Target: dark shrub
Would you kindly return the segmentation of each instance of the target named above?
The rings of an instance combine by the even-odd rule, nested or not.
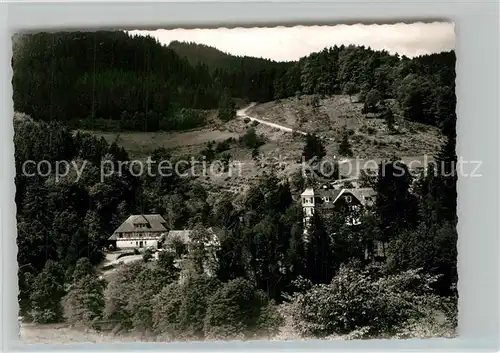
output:
[[[435,315],[443,310],[443,298],[433,294],[430,285],[435,282],[436,278],[422,273],[418,270],[411,270],[396,274],[384,274],[375,268],[363,269],[353,266],[342,266],[330,284],[316,285],[306,292],[295,295],[291,302],[291,314],[295,326],[303,336],[310,336],[323,337],[335,334],[347,334],[355,332],[359,333],[363,336],[391,335],[397,333],[401,326],[408,322]]]
[[[258,290],[247,280],[241,278],[237,278],[225,284],[210,298],[204,325],[205,334],[208,338],[217,339],[238,339],[268,335],[272,335],[275,331],[280,322],[280,317],[266,296],[262,291]]]

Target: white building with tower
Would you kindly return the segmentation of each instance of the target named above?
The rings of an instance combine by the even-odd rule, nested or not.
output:
[[[304,238],[307,242],[308,231],[311,225],[311,219],[316,212],[320,212],[324,215],[332,214],[335,212],[341,212],[346,215],[345,221],[347,225],[352,226],[361,225],[361,214],[368,208],[374,204],[376,197],[376,193],[374,189],[370,188],[334,188],[326,186],[316,189],[310,187],[305,189],[301,196],[301,201],[303,212]],[[382,261],[385,257],[385,247],[383,243],[379,241],[373,241],[374,250],[371,256],[368,247],[365,250],[365,258],[368,259],[373,255],[374,261]]]
[[[355,225],[360,224],[359,213],[354,211],[359,211],[366,206],[370,206],[375,202],[376,192],[371,188],[334,188],[326,186],[316,189],[310,187],[305,189],[301,196],[301,201],[303,212],[304,233],[309,228],[311,219],[315,212],[319,211],[325,214],[332,213],[336,211],[346,210],[352,213],[352,217],[347,216],[346,223],[350,225]]]

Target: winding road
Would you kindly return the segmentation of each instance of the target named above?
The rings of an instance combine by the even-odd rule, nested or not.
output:
[[[304,131],[296,130],[282,125],[267,121],[253,117],[247,114],[248,110],[257,104],[254,102],[248,106],[244,108],[237,111],[236,114],[238,118],[243,119],[249,119],[252,121],[256,121],[264,125],[266,125],[283,131],[293,133],[297,133],[305,136],[308,134]],[[337,162],[340,163],[345,163],[349,161],[349,159],[342,159]],[[331,137],[326,139],[333,142],[336,140]]]
[[[307,133],[299,130],[295,130],[289,127],[263,120],[250,116],[246,113],[248,110],[256,105],[256,103],[251,103],[250,105],[244,108],[237,111],[236,113],[237,117],[241,119],[245,119],[246,118],[251,120],[252,121],[256,121],[264,125],[266,125],[286,132],[290,132],[293,133],[293,132],[301,134],[305,136]]]

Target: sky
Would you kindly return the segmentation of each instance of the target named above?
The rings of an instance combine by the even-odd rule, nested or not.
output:
[[[455,49],[455,35],[454,24],[442,22],[424,23],[420,22],[409,24],[402,23],[386,25],[364,25],[308,26],[257,28],[243,28],[193,29],[182,29],[147,31],[131,31],[130,34],[150,35],[156,38],[163,44],[168,45],[172,40],[192,42],[208,45],[228,53],[236,55],[260,57],[280,61],[294,61],[313,52],[320,51],[327,47],[353,44],[368,46],[376,50],[384,49],[392,53],[397,53],[410,57]]]

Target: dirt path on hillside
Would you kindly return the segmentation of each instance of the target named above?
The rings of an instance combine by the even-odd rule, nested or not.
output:
[[[299,130],[295,130],[289,127],[267,121],[250,116],[247,113],[248,110],[256,105],[256,103],[251,103],[250,105],[244,108],[237,111],[236,113],[237,117],[241,119],[245,119],[246,118],[251,120],[252,121],[256,121],[261,124],[269,126],[286,132],[302,134],[303,135],[307,135],[307,133]]]

